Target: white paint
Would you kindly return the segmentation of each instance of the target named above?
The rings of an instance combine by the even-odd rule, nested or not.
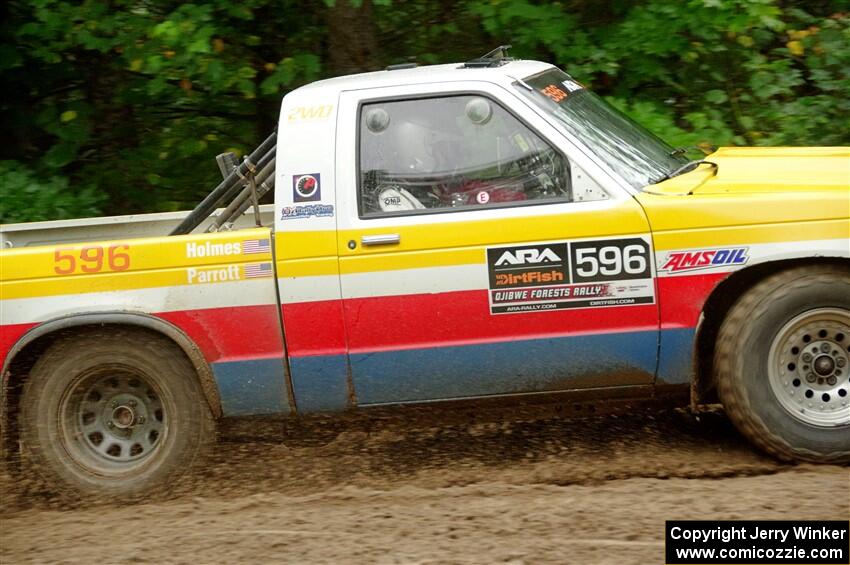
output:
[[[699,274],[712,274],[730,272],[761,263],[786,259],[821,257],[839,257],[850,258],[850,238],[820,240],[766,243],[754,244],[726,245],[711,247],[698,247],[659,251],[655,253],[656,266],[660,268],[664,265],[669,254],[680,252],[691,252],[716,249],[746,248],[748,259],[745,264],[729,265],[692,269],[676,272],[658,271],[658,277],[685,276]]]
[[[147,288],[143,289],[85,293],[66,295],[1,300],[3,325],[40,322],[74,314],[123,311],[146,313],[156,313],[202,309],[268,305],[277,305],[273,283],[268,279],[238,281],[196,286],[192,285]]]

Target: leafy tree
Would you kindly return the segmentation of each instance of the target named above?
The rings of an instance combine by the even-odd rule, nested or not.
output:
[[[338,74],[379,69],[389,64],[413,60],[426,64],[470,59],[501,43],[513,43],[516,55],[556,63],[673,144],[842,145],[850,140],[850,1],[846,0],[636,0],[540,2],[536,0],[326,0],[322,2],[251,0],[236,3],[214,0],[9,0],[0,11],[0,74],[4,87],[2,106],[6,142],[1,148],[0,221],[191,208],[217,181],[218,171],[211,158],[221,151],[247,152],[274,128],[282,94],[309,81]]]

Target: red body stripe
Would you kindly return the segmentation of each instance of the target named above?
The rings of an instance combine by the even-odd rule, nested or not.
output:
[[[566,310],[510,315],[489,315],[488,290],[349,299],[344,301],[348,319],[348,335],[350,352],[355,353],[423,347],[437,347],[561,335],[650,330],[658,326],[656,305]],[[284,308],[285,322],[292,330],[286,335],[290,356],[301,356],[344,353],[344,346],[330,349],[327,344],[341,342],[345,335],[336,322],[341,313],[331,305],[340,301],[286,304]],[[301,333],[296,340],[294,333]]]
[[[0,326],[0,367],[2,367],[10,350],[19,339],[30,329],[38,325],[38,323],[27,323],[23,324],[5,325]]]
[[[286,304],[282,309],[287,331],[287,344],[290,356],[339,355],[349,350],[353,353],[423,347],[434,347],[582,334],[650,330],[657,327],[659,308],[662,329],[695,328],[704,302],[714,288],[728,273],[657,278],[659,305],[646,305],[551,311],[508,315],[489,315],[488,290],[393,296]],[[156,315],[180,327],[199,347],[209,362],[283,356],[283,343],[277,310],[271,305],[207,309],[161,313]],[[38,324],[5,325],[0,332],[0,362],[25,332]],[[348,317],[348,345],[343,318],[343,304]]]
[[[338,300],[285,304],[283,308],[284,325],[287,329],[286,338],[288,351],[291,356],[325,355],[341,355],[346,353],[346,340],[342,309],[342,301]]]
[[[692,328],[696,326],[705,301],[719,282],[727,277],[730,273],[717,273],[686,276],[664,277],[657,278],[657,285],[661,318],[661,329]]]
[[[283,345],[279,319],[276,307],[269,305],[196,310],[161,313],[157,316],[172,323],[182,329],[199,347],[209,362],[275,357],[283,357]]]

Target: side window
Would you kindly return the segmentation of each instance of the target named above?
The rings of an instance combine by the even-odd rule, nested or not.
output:
[[[571,199],[570,170],[567,159],[498,104],[485,97],[474,95],[459,95],[436,98],[375,102],[361,106],[359,124],[359,190],[360,212],[363,217],[402,213],[426,213],[431,210],[470,209],[548,201],[566,201]]]

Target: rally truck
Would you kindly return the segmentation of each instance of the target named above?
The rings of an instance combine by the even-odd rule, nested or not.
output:
[[[199,460],[214,440],[221,417],[366,413],[376,407],[477,402],[504,404],[574,398],[648,398],[671,389],[685,391],[694,407],[720,402],[739,431],[763,451],[783,460],[847,462],[850,456],[850,152],[847,147],[722,148],[696,160],[656,138],[560,69],[542,62],[513,60],[500,51],[470,62],[422,67],[411,65],[315,82],[284,95],[276,132],[244,159],[220,155],[221,183],[190,213],[3,226],[0,277],[3,446],[6,459],[58,490],[85,495],[139,496],[171,483]],[[273,189],[274,205],[258,204]]]

